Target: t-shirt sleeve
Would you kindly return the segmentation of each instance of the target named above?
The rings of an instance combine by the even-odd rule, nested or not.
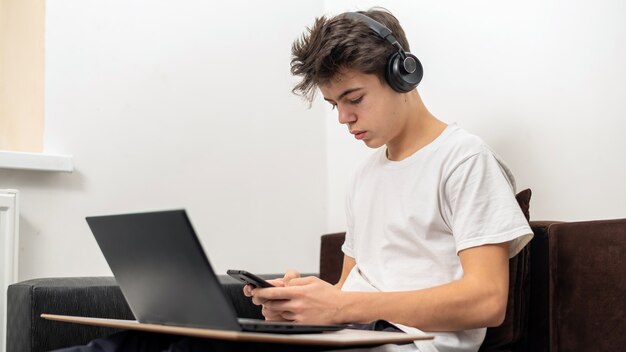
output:
[[[457,253],[465,249],[482,245],[509,242],[509,256],[513,258],[531,239],[533,233],[515,198],[514,180],[507,167],[499,161],[490,150],[484,149],[462,161],[452,170],[443,187],[444,191],[444,215],[455,239]]]

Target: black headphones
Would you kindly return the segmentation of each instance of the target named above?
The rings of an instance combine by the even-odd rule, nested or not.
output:
[[[422,79],[423,75],[423,68],[417,57],[410,53],[405,51],[393,34],[391,30],[384,25],[368,16],[358,12],[347,12],[346,17],[353,19],[364,21],[377,35],[392,44],[398,50],[388,58],[385,72],[388,84],[397,92],[404,93],[411,91],[416,88]]]

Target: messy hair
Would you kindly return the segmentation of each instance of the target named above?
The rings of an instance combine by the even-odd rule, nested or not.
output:
[[[388,58],[397,50],[388,42],[376,34],[365,21],[348,17],[345,13],[329,18],[323,16],[316,19],[312,27],[308,28],[292,45],[291,74],[303,77],[292,91],[312,103],[317,87],[328,83],[336,75],[347,69],[353,69],[366,74],[373,74],[385,83],[385,68]],[[380,8],[376,8],[359,12],[381,23],[390,29],[405,51],[410,51],[409,45],[404,32],[397,19],[389,12]]]

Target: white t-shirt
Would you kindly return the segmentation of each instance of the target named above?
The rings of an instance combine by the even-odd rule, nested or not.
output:
[[[458,252],[464,249],[487,244],[510,242],[510,258],[518,253],[532,238],[532,232],[515,198],[515,182],[512,174],[499,157],[479,138],[452,124],[447,127],[434,141],[402,161],[391,161],[386,158],[386,148],[380,148],[358,168],[348,189],[346,202],[347,232],[342,251],[357,261],[341,289],[347,291],[406,291],[428,288],[460,279],[463,274]],[[432,342],[415,342],[420,351],[477,351],[484,339],[486,328],[448,333],[427,333],[436,337]],[[420,331],[414,328],[396,324],[403,331],[415,333]]]

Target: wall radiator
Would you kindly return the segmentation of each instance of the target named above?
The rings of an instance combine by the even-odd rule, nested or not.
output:
[[[19,230],[19,215],[18,190],[0,190],[0,283],[0,288],[2,291],[0,294],[0,351],[5,351],[6,343],[7,291],[8,286],[17,281],[18,270]]]

